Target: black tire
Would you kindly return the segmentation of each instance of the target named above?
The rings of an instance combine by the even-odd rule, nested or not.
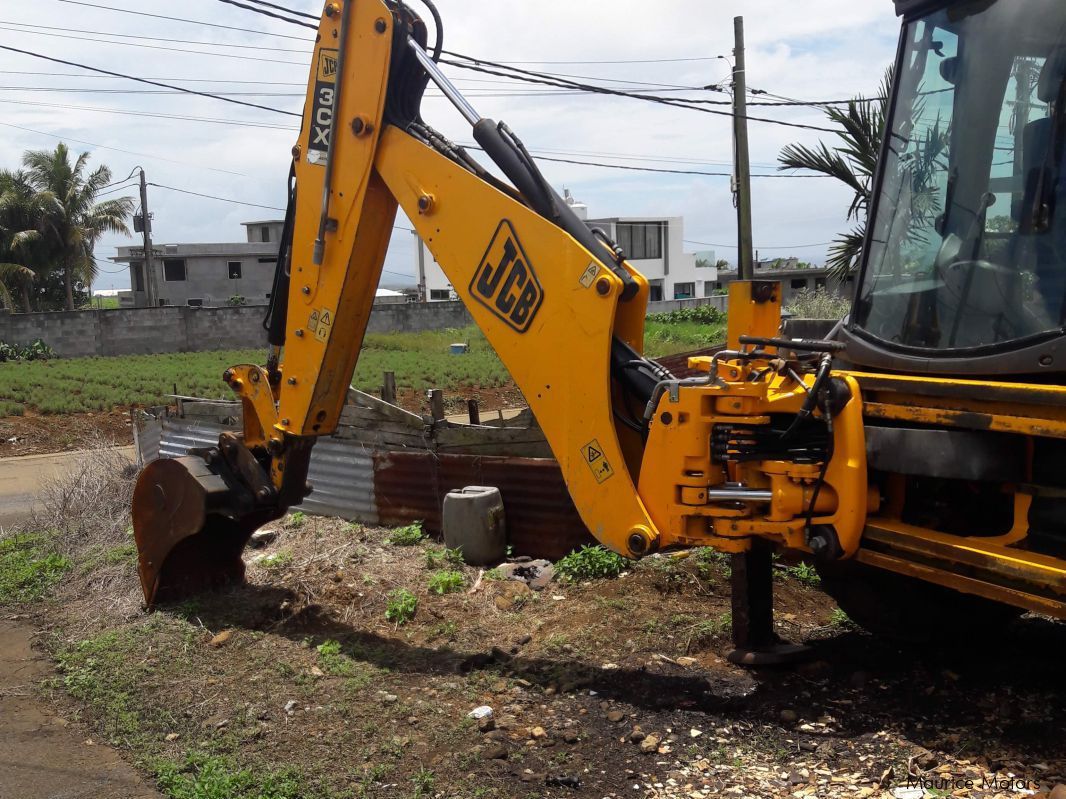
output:
[[[942,643],[956,645],[963,642],[979,639],[985,641],[1026,612],[1018,608],[953,590],[917,579],[852,561],[819,564],[818,568],[824,591],[832,597],[853,622],[874,635],[901,643],[914,644]]]

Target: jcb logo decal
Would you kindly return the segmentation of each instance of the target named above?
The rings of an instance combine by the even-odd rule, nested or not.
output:
[[[319,53],[319,58],[313,99],[308,147],[308,163],[324,164],[329,145],[333,124],[334,101],[336,90],[338,59],[338,49],[321,49]]]
[[[508,220],[502,220],[469,286],[472,294],[498,317],[519,333],[527,332],[543,300],[543,290],[511,224]]]

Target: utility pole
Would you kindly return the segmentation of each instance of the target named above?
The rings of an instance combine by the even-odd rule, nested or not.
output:
[[[733,81],[733,103],[735,154],[734,169],[734,187],[738,221],[738,277],[742,280],[754,279],[753,244],[751,202],[751,183],[747,120],[745,47],[744,40],[744,20],[741,15],[734,18],[735,39]]]
[[[418,302],[424,303],[428,301],[425,271],[425,252],[422,240],[416,231],[411,231],[415,237],[418,261],[418,284],[417,288],[418,296]]]
[[[152,256],[151,219],[148,208],[147,187],[146,175],[143,168],[137,167],[140,171],[141,231],[143,235],[144,258],[142,265],[144,277],[144,286],[147,297],[148,307],[156,307],[158,303]]]

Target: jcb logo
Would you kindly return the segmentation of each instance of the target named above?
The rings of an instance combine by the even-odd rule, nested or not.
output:
[[[320,65],[321,69],[319,78],[323,80],[327,80],[335,77],[337,72],[338,59],[323,52]]]
[[[527,331],[543,300],[543,290],[510,222],[504,219],[500,224],[470,284],[471,293],[504,322],[521,334]]]

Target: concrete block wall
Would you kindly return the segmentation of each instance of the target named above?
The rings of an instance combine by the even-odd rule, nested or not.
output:
[[[0,341],[24,344],[40,338],[62,357],[110,356],[257,348],[266,346],[266,335],[261,323],[267,309],[263,306],[195,308],[181,306],[169,306],[158,308],[137,308],[25,314],[12,314],[0,310]],[[368,327],[370,333],[420,332],[462,327],[473,324],[471,317],[461,302],[435,302],[431,303],[385,304],[374,306]],[[725,296],[649,303],[649,314],[670,311],[692,305],[713,305],[724,311],[726,307]]]

